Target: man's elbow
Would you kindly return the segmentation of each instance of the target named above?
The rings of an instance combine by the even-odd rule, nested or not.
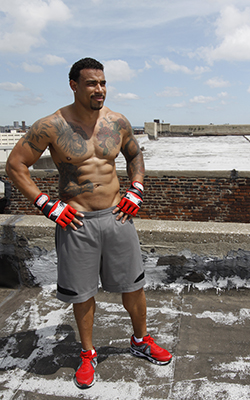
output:
[[[15,175],[15,173],[18,174],[19,172],[19,170],[16,164],[12,158],[11,156],[7,159],[5,169],[6,173],[11,180]]]
[[[8,176],[10,176],[11,170],[11,166],[10,165],[9,158],[6,163],[5,170],[5,171]]]

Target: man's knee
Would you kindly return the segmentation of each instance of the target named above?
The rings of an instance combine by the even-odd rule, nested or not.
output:
[[[144,288],[141,288],[136,291],[132,292],[124,293],[122,295],[123,305],[128,312],[130,312],[131,309],[136,308],[142,306],[144,307],[146,304],[146,302]]]
[[[75,314],[77,313],[86,314],[90,312],[95,312],[95,299],[96,298],[92,297],[91,298],[85,301],[86,302],[77,303],[73,303],[73,309]]]

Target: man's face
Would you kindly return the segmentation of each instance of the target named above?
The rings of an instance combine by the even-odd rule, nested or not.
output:
[[[92,110],[99,110],[103,107],[106,94],[106,82],[103,70],[91,69],[84,69],[80,71],[80,75],[78,83],[76,83],[75,95],[77,100],[80,101],[83,106]]]

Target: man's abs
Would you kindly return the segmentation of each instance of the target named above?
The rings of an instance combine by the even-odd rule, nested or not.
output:
[[[113,177],[104,175],[99,177],[99,179],[95,178],[92,176],[82,176],[77,178],[79,179],[72,181],[67,181],[67,186],[63,185],[64,180],[59,177],[59,196],[61,200],[67,203],[79,211],[94,211],[111,207],[117,205],[121,198],[119,191],[120,187],[116,172]]]

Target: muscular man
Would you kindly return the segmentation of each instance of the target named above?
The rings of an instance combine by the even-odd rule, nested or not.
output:
[[[74,93],[74,103],[60,109],[56,112],[34,123],[29,132],[21,138],[12,151],[6,165],[6,172],[19,190],[49,218],[56,222],[56,245],[58,260],[58,273],[57,296],[61,301],[73,303],[73,308],[82,344],[81,361],[74,377],[75,384],[82,389],[92,386],[95,381],[95,368],[97,364],[97,354],[92,342],[92,334],[95,306],[95,296],[98,290],[99,276],[104,290],[122,293],[123,305],[130,315],[134,332],[131,338],[131,353],[160,365],[169,363],[172,356],[168,351],[158,346],[147,332],[146,321],[146,303],[144,289],[145,280],[138,238],[131,218],[136,215],[142,203],[144,170],[143,157],[128,120],[122,115],[114,112],[104,106],[106,91],[106,83],[102,64],[92,58],[86,58],[74,63],[69,74],[70,86]],[[59,171],[59,200],[52,200],[47,193],[42,193],[31,178],[28,168],[37,161],[48,145],[52,158]],[[115,160],[121,150],[125,158],[131,185],[121,199],[119,181],[116,173]]]

